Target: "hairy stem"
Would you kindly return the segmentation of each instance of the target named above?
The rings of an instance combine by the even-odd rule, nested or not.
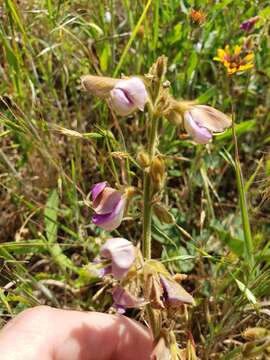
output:
[[[145,171],[144,177],[143,200],[143,244],[142,249],[143,255],[145,259],[151,259],[151,240],[152,210],[152,188],[151,179],[149,173]],[[154,114],[150,114],[151,118],[150,125],[150,134],[148,148],[148,154],[151,162],[156,153],[157,137],[158,119]]]

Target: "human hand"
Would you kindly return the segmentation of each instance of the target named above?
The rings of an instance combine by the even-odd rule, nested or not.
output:
[[[1,360],[138,360],[149,360],[152,347],[152,338],[150,332],[138,323],[124,316],[116,315],[111,315],[95,312],[84,312],[64,310],[57,309],[45,306],[39,306],[24,311],[8,323],[0,332],[0,348]]]

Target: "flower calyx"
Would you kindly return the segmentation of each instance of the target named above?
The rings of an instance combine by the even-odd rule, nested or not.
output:
[[[165,167],[165,163],[164,159],[160,156],[155,156],[150,165],[150,169],[149,171],[153,185],[155,189],[160,190],[162,189],[164,185],[166,172]]]
[[[144,265],[143,271],[144,275],[144,296],[146,300],[148,300],[153,308],[161,310],[167,308],[176,309],[185,304],[190,305],[194,305],[195,303],[194,299],[180,284],[176,282],[166,269],[163,264],[156,260],[148,260]]]

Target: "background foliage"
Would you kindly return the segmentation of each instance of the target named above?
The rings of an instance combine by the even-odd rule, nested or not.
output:
[[[243,352],[241,332],[249,326],[269,326],[269,252],[270,215],[267,203],[267,181],[270,169],[267,147],[270,141],[270,93],[269,88],[270,66],[270,9],[268,1],[213,0],[203,1],[155,0],[62,1],[6,0],[0,6],[0,95],[0,210],[0,310],[3,323],[25,308],[38,304],[46,304],[66,308],[107,310],[110,304],[110,295],[93,297],[99,287],[81,268],[95,256],[106,235],[90,223],[91,212],[88,195],[93,183],[106,179],[113,185],[117,183],[141,187],[141,174],[134,161],[140,143],[145,143],[145,124],[142,113],[126,119],[115,118],[101,101],[81,91],[80,76],[88,73],[115,76],[146,73],[158,56],[164,54],[169,58],[168,76],[174,96],[180,99],[197,99],[230,114],[233,102],[235,108],[241,165],[245,180],[255,257],[255,265],[252,270],[244,250],[244,239],[233,160],[234,153],[231,131],[218,135],[210,146],[194,146],[182,131],[165,122],[159,145],[161,152],[166,154],[167,182],[164,194],[166,203],[177,221],[178,226],[161,224],[154,219],[154,256],[163,259],[171,270],[190,274],[184,286],[196,297],[197,305],[186,320],[193,334],[199,355],[203,358],[231,358]],[[249,48],[255,52],[255,69],[234,77],[232,88],[222,66],[212,60],[219,48],[245,43],[249,35]],[[138,197],[118,231],[131,240],[138,241],[141,233],[140,202]],[[251,33],[247,34],[239,28],[241,22],[255,15],[261,16]],[[200,25],[192,20],[189,13],[192,8],[203,11],[205,19]],[[185,334],[179,323],[179,337]]]

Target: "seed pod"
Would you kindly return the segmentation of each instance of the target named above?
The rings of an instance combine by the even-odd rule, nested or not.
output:
[[[242,333],[242,337],[247,340],[256,340],[264,337],[269,335],[270,333],[270,331],[262,327],[254,327],[252,328],[248,328]]]
[[[173,215],[164,207],[164,205],[157,203],[155,205],[154,203],[153,209],[154,213],[160,221],[162,223],[167,224],[171,224],[175,223],[175,219]]]
[[[144,150],[142,150],[138,152],[137,157],[137,161],[142,168],[145,168],[149,166],[150,165],[150,161],[149,156]]]
[[[165,178],[165,163],[163,159],[159,156],[156,156],[152,161],[150,168],[150,174],[154,187],[159,190],[163,187]]]

